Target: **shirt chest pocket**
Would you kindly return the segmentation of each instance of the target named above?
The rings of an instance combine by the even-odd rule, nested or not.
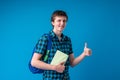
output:
[[[70,44],[66,41],[61,42],[53,43],[53,47],[52,45],[54,51],[56,52],[56,50],[59,50],[67,54],[71,53],[70,52]]]
[[[63,42],[61,45],[61,51],[67,54],[71,53],[70,52],[70,46],[68,42]]]

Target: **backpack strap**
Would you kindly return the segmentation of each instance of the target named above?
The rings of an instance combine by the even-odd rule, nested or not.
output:
[[[46,53],[44,57],[44,60],[42,60],[46,62],[48,58],[50,51],[52,47],[52,39],[50,35],[51,34],[47,34],[48,40],[47,45],[47,49]]]

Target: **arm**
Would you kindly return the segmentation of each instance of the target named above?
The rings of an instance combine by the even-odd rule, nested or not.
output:
[[[74,53],[70,54],[70,63],[72,67],[73,67],[81,62],[85,57],[84,53],[83,53],[79,56],[76,58],[74,58],[74,54],[72,54]]]
[[[46,63],[42,61],[40,61],[40,59],[42,56],[42,55],[38,53],[34,53],[34,54],[31,61],[31,65],[38,68],[46,70],[54,70],[61,73],[64,71],[65,67],[63,64],[64,63],[62,63],[58,65],[51,65]]]
[[[87,49],[87,45],[86,43],[84,49],[83,53],[76,58],[74,58],[74,54],[72,54],[74,53],[70,54],[70,63],[72,67],[73,67],[81,62],[86,56],[90,56],[91,55],[91,51],[88,47]]]
[[[31,61],[31,65],[38,68],[48,70],[55,70],[55,67],[51,65],[47,64],[42,61],[40,61],[40,59],[42,56],[42,55],[38,53],[34,53],[34,54]]]

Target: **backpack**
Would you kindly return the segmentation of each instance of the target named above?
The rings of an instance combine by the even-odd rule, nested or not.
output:
[[[43,61],[46,62],[48,58],[49,52],[52,46],[52,40],[50,34],[46,34],[48,39],[47,46],[47,50],[45,56],[41,56],[43,57]],[[31,56],[31,58],[28,65],[29,66],[29,70],[34,74],[40,74],[44,72],[44,70],[39,68],[34,67],[31,65],[31,61],[32,57]],[[33,56],[35,50],[35,46],[32,53],[32,56]],[[44,35],[45,35],[45,34],[44,33]]]

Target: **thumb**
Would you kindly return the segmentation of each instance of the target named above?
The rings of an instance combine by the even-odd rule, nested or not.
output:
[[[66,62],[61,62],[60,65],[64,65],[65,63]]]
[[[84,48],[87,48],[87,42],[85,42],[85,44]]]

